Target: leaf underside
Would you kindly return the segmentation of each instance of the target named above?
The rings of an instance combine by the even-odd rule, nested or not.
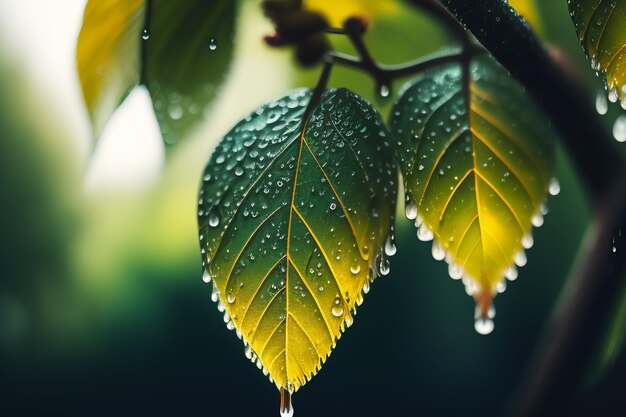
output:
[[[522,238],[531,232],[533,216],[537,215],[545,196],[554,161],[554,135],[545,119],[519,85],[497,64],[489,57],[479,57],[472,62],[469,92],[464,85],[461,64],[452,64],[427,71],[409,84],[393,108],[390,129],[398,141],[396,150],[404,176],[409,209],[412,204],[420,218],[424,237],[432,232],[448,263],[453,277],[463,277],[469,294],[486,294],[491,297],[518,253],[523,250]]]
[[[606,85],[609,90],[609,97],[614,101],[619,99],[626,103],[626,0],[569,0],[568,5],[572,20],[574,24],[580,41],[594,69],[604,74]]]
[[[197,0],[181,2],[153,0],[149,8],[146,0],[89,0],[85,9],[83,23],[77,44],[77,66],[84,97],[96,137],[100,134],[113,113],[132,89],[141,83],[145,84],[152,98],[154,110],[166,144],[175,142],[199,123],[215,95],[216,88],[223,79],[232,56],[232,41],[236,3],[231,0]]]
[[[371,105],[347,90],[333,90],[326,92],[308,120],[302,122],[311,93],[307,90],[297,90],[279,99],[262,106],[241,122],[221,141],[206,169],[200,193],[199,214],[200,241],[204,266],[213,280],[214,290],[226,310],[225,320],[230,321],[250,347],[247,354],[268,372],[279,387],[296,390],[314,375],[328,356],[345,327],[353,322],[351,314],[362,301],[362,289],[367,289],[376,272],[377,262],[384,262],[383,248],[392,228],[396,190],[396,167],[386,133],[378,115]]]

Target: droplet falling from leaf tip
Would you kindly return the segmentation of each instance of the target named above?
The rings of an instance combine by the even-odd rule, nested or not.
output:
[[[476,332],[482,335],[487,335],[493,332],[495,325],[493,320],[495,317],[495,309],[492,303],[493,297],[491,291],[487,288],[483,288],[474,295],[476,305],[474,317],[475,321],[474,326]]]
[[[281,387],[280,390],[281,399],[280,404],[280,417],[292,417],[294,413],[294,409],[292,403],[292,395],[290,391],[285,389]]]

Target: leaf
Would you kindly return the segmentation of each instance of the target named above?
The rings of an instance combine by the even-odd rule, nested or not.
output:
[[[312,94],[307,90],[298,90],[259,108],[233,128],[220,143],[207,166],[200,192],[199,213],[199,234],[206,280],[213,279],[215,300],[219,296],[218,308],[226,308],[225,320],[241,334],[249,347],[246,354],[268,373],[279,387],[296,390],[310,380],[327,358],[344,328],[352,323],[351,313],[362,301],[362,290],[366,292],[378,266],[382,273],[388,272],[388,262],[380,248],[386,245],[390,255],[395,251],[391,237],[396,194],[396,168],[386,132],[376,112],[369,103],[345,89],[327,91],[308,119],[304,111]]]
[[[170,144],[179,139],[203,119],[205,111],[214,97],[216,88],[223,79],[232,56],[232,41],[236,3],[231,0],[198,0],[179,2],[160,0],[88,0],[77,47],[77,65],[85,102],[88,108],[95,136],[98,136],[113,113],[132,89],[139,84],[145,84],[151,95],[155,112],[165,141]]]
[[[433,247],[434,258],[448,260],[451,277],[458,279],[462,277],[468,291],[478,302],[482,316],[487,316],[493,294],[502,289],[504,275],[512,279],[518,275],[513,263],[526,264],[523,247],[532,245],[531,230],[533,216],[541,216],[540,208],[545,196],[554,160],[554,136],[546,120],[518,84],[490,57],[479,57],[471,63],[471,78],[466,89],[461,64],[452,64],[432,69],[419,76],[408,85],[393,108],[390,129],[398,141],[397,153],[404,176],[407,195],[407,216],[414,219],[417,215],[418,235],[423,241],[436,237]]]
[[[601,71],[604,77],[605,83],[609,90],[609,98],[614,102],[620,99],[625,107],[626,105],[626,0],[569,0],[568,5],[571,17],[576,29],[579,39],[588,58],[591,62],[592,67],[596,72]]]

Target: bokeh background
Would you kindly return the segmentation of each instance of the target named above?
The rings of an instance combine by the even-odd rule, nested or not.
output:
[[[75,46],[86,0],[1,0],[0,15],[0,415],[119,416],[278,415],[278,390],[243,356],[243,345],[225,326],[202,279],[196,229],[196,196],[202,169],[219,138],[251,109],[293,87],[313,85],[320,69],[304,70],[293,64],[290,52],[266,49],[260,38],[272,30],[255,0],[241,1],[231,70],[204,124],[165,154],[146,90],[136,89],[113,117],[97,144],[93,141],[75,67]],[[466,295],[461,284],[448,278],[446,264],[432,260],[430,245],[417,240],[414,227],[399,215],[397,255],[392,259],[391,275],[377,280],[350,328],[318,375],[293,397],[297,416],[393,416],[497,415],[517,385],[568,274],[589,217],[589,210],[568,157],[560,148],[556,172],[562,192],[550,200],[545,224],[534,232],[535,244],[518,279],[496,298],[496,328],[492,336],[479,336],[473,329],[474,301]],[[393,1],[376,8],[367,40],[375,57],[386,64],[405,61],[450,45],[450,39],[431,19]],[[626,409],[626,358],[620,356],[585,380],[563,414],[570,416],[606,415]],[[568,16],[566,0],[537,1],[531,21],[543,39],[566,54],[594,92],[603,89],[586,62]],[[346,69],[336,69],[330,84],[349,87],[373,101],[386,116],[391,102],[378,100],[368,77]],[[621,110],[613,105],[604,117],[609,129]],[[347,43],[335,38],[337,48],[349,51]]]

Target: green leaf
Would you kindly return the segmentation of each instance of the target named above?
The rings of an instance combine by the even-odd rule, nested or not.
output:
[[[344,328],[352,323],[352,314],[378,270],[384,274],[388,272],[388,262],[382,249],[386,245],[388,255],[396,251],[391,236],[395,206],[397,170],[385,128],[371,105],[347,89],[327,91],[308,119],[305,110],[311,96],[310,90],[298,90],[259,108],[233,128],[223,139],[212,156],[204,175],[199,204],[199,232],[206,281],[213,280],[215,301],[219,298],[218,308],[226,310],[225,321],[235,328],[249,346],[246,353],[268,372],[278,386],[293,391],[305,384],[318,370],[327,358]]]
[[[514,280],[518,274],[513,263],[523,265],[527,261],[523,249],[532,245],[531,231],[533,217],[536,224],[541,218],[540,208],[545,197],[554,162],[554,135],[546,119],[517,83],[490,57],[483,56],[472,61],[470,76],[465,86],[461,64],[452,64],[432,69],[420,75],[406,87],[393,109],[390,128],[397,140],[397,153],[404,176],[407,195],[406,211],[409,218],[417,218],[418,236],[423,240],[435,239],[432,252],[436,259],[446,259],[451,277],[458,279],[463,278],[467,292],[477,300],[482,316],[488,315],[492,297],[503,288],[505,275]]]
[[[181,138],[201,121],[205,112],[215,95],[216,88],[223,79],[232,56],[232,41],[236,3],[231,0],[195,0],[180,2],[160,0],[88,0],[77,47],[77,65],[85,102],[88,108],[95,136],[99,135],[113,113],[132,89],[140,84],[145,84],[152,98],[156,116],[166,143],[172,143]]]
[[[614,103],[619,98],[626,107],[626,0],[569,0],[568,5],[571,17],[574,24],[580,41],[595,71],[601,71],[604,76],[606,85],[609,90],[609,97]]]

